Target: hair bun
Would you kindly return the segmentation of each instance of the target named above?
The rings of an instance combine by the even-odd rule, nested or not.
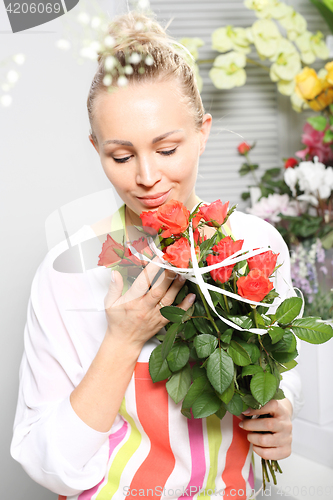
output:
[[[112,37],[108,39],[108,46],[103,49],[99,54],[98,63],[107,55],[119,53],[132,53],[133,51],[149,53],[155,50],[159,47],[169,45],[170,49],[173,40],[165,31],[161,26],[154,18],[142,13],[135,11],[117,16],[108,24],[107,36]]]

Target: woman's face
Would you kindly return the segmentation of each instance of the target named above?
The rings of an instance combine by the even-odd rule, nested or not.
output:
[[[180,201],[190,210],[198,203],[195,194],[195,186],[199,157],[204,151],[211,125],[211,115],[205,114],[201,131],[196,130],[193,116],[187,104],[182,102],[176,81],[169,82],[132,84],[111,94],[101,93],[95,101],[93,128],[97,139],[97,145],[90,139],[99,154],[103,168],[107,176],[130,211],[131,220],[136,224],[141,220],[137,217],[142,211],[153,210],[172,199]]]

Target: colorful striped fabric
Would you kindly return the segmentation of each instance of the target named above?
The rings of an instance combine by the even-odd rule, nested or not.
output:
[[[67,497],[67,500],[119,500],[125,497],[132,500],[138,496],[156,499],[207,499],[228,497],[245,500],[253,487],[253,474],[251,462],[251,448],[246,436],[246,432],[238,426],[239,419],[227,413],[221,421],[214,415],[204,419],[188,419],[180,413],[181,402],[177,406],[168,395],[164,382],[153,383],[148,370],[148,361],[150,353],[157,344],[153,339],[147,343],[140,357],[125,395],[120,411],[124,424],[116,433],[109,436],[109,460],[105,476],[101,482],[93,488],[73,497]],[[66,496],[58,499],[65,500]]]

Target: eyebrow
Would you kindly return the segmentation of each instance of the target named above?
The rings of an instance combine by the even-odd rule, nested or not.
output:
[[[106,141],[102,144],[103,146],[111,143],[113,144],[117,144],[126,146],[130,146],[133,147],[133,145],[130,141],[126,141],[117,139],[111,139]],[[154,144],[162,140],[172,134],[183,131],[182,129],[178,129],[163,134],[157,137],[152,140],[152,144]]]

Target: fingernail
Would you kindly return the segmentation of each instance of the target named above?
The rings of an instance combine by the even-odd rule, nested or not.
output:
[[[186,276],[184,275],[179,275],[179,281],[183,282],[186,281]]]
[[[242,420],[239,424],[239,427],[243,428],[243,423]]]
[[[115,278],[114,274],[115,274],[113,270],[111,272],[110,278],[112,283],[113,282],[114,283],[115,282]]]
[[[195,300],[196,296],[195,294],[190,294],[188,297],[188,302],[191,304],[193,304]]]
[[[244,411],[243,410],[242,414],[246,415],[252,412],[250,411],[252,410],[248,409]]]

